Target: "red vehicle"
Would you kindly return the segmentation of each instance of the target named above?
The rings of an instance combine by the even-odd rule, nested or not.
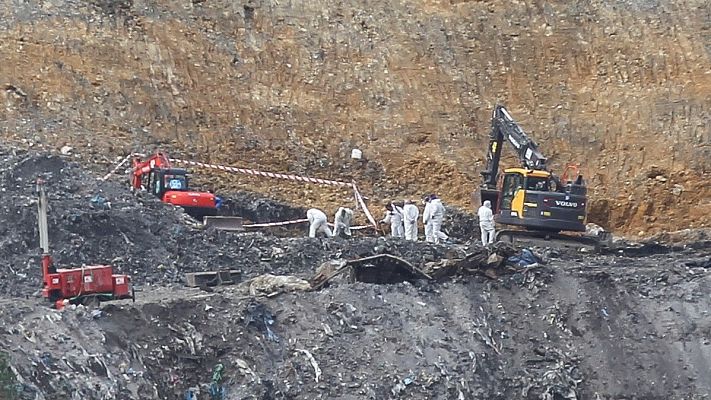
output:
[[[163,202],[182,207],[190,215],[200,221],[206,216],[217,216],[218,200],[214,193],[189,191],[187,170],[180,168],[174,168],[166,154],[159,152],[144,161],[139,157],[134,157],[131,183],[133,190],[147,190],[160,198]]]
[[[101,301],[132,298],[135,302],[135,294],[131,285],[130,276],[119,274],[113,274],[113,267],[106,265],[86,266],[78,268],[64,269],[59,269],[54,266],[49,250],[47,215],[48,202],[43,180],[37,179],[37,190],[39,194],[38,209],[38,217],[40,244],[43,252],[42,257],[42,263],[43,282],[42,295],[55,305],[57,309],[63,308],[66,303],[73,304],[84,304],[93,303],[97,304]]]

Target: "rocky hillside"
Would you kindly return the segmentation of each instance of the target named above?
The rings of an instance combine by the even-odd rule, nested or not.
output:
[[[358,181],[371,199],[439,192],[451,204],[470,207],[470,195],[478,183],[491,112],[495,102],[505,103],[519,123],[537,140],[558,170],[569,162],[581,162],[593,189],[592,220],[620,232],[634,235],[709,225],[708,210],[711,190],[705,177],[711,170],[711,5],[705,0],[527,1],[514,2],[409,0],[390,2],[359,0],[270,1],[54,0],[32,3],[4,0],[0,1],[0,102],[0,135],[17,146],[73,147],[73,153],[98,171],[129,151],[150,151],[157,146],[188,158]],[[200,171],[198,179],[216,189],[248,188],[287,201],[330,207],[351,199],[348,193]],[[364,150],[365,161],[354,163],[349,158],[352,147]]]

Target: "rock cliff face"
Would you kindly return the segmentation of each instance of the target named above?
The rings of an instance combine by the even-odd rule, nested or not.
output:
[[[470,207],[470,196],[479,181],[492,106],[503,102],[559,170],[569,162],[581,163],[591,186],[591,220],[621,233],[640,234],[710,225],[711,186],[706,176],[711,170],[711,7],[704,0],[552,1],[335,1],[140,1],[43,1],[38,4],[4,0],[0,4],[0,102],[0,132],[5,140],[24,146],[73,147],[77,157],[103,168],[121,154],[160,147],[189,158],[358,181],[373,199],[437,192],[450,204]],[[195,171],[199,180],[218,189],[245,187],[283,199],[330,208],[351,199],[346,192]],[[365,160],[355,164],[349,159],[351,148],[363,149]]]

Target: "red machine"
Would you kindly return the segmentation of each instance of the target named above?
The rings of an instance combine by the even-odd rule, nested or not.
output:
[[[132,188],[136,190],[145,189],[156,195],[164,202],[182,207],[191,216],[201,221],[204,216],[216,216],[218,206],[216,197],[213,193],[189,191],[187,171],[181,168],[174,168],[171,164],[169,158],[163,153],[159,152],[144,161],[139,157],[133,157],[133,168],[131,180]]]
[[[53,303],[57,309],[63,308],[66,303],[77,304],[97,303],[101,301],[132,298],[135,302],[135,293],[132,288],[129,276],[113,274],[112,267],[106,265],[90,266],[68,269],[58,269],[53,265],[53,261],[49,252],[49,246],[47,216],[48,202],[43,180],[37,179],[37,189],[39,194],[38,211],[38,216],[40,243],[43,252],[42,257],[43,286],[42,295]]]

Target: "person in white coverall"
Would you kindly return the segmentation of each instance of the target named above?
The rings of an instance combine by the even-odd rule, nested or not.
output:
[[[351,229],[350,229],[353,216],[353,211],[349,208],[340,207],[335,215],[334,227],[334,231],[333,236],[347,237],[351,237]]]
[[[495,232],[495,225],[493,213],[490,200],[486,200],[483,204],[478,210],[479,225],[481,232],[481,238],[483,246],[486,246],[494,242]]]
[[[431,207],[429,195],[422,199],[422,202],[424,206],[424,210],[422,215],[422,219],[425,231],[425,240],[428,242],[434,242],[432,235],[431,211]]]
[[[307,211],[307,218],[310,224],[309,231],[309,237],[315,237],[318,232],[322,233],[329,237],[333,236],[329,227],[328,228],[327,218],[326,214],[322,210],[312,208]]]
[[[425,233],[427,242],[438,243],[449,238],[444,232],[440,232],[446,211],[441,201],[435,194],[428,196],[425,200],[425,209],[423,215],[423,222],[425,225]]]
[[[397,206],[393,203],[386,206],[386,214],[384,218],[380,223],[390,223],[391,231],[391,236],[401,238],[404,236],[403,219],[403,209]]]
[[[418,231],[417,221],[419,216],[419,211],[417,207],[412,200],[406,200],[403,209],[403,215],[404,229],[405,239],[412,241],[417,241]]]

